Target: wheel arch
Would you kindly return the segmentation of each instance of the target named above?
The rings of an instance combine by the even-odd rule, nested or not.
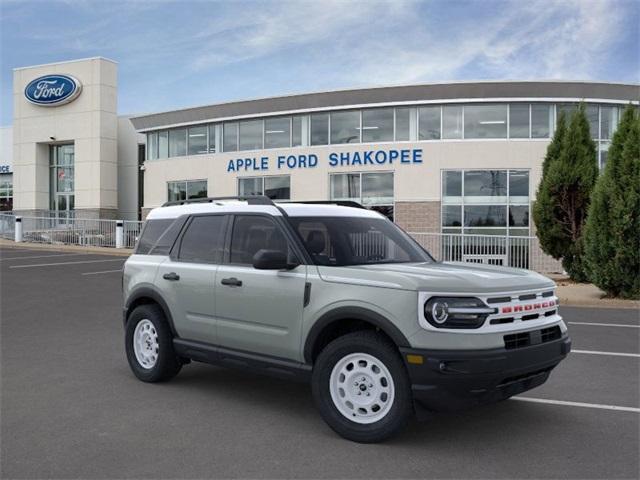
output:
[[[370,329],[382,332],[398,347],[410,347],[408,340],[404,335],[389,319],[374,311],[361,307],[339,307],[324,314],[316,321],[310,330],[305,341],[303,352],[305,363],[312,364],[322,348],[334,339],[346,333],[357,330]]]
[[[128,320],[130,313],[138,306],[146,304],[156,304],[161,308],[168,323],[172,334],[174,338],[178,338],[177,332],[176,332],[171,312],[167,304],[160,294],[152,288],[146,287],[141,287],[133,292],[128,298],[125,304],[124,311],[123,320],[125,327]]]

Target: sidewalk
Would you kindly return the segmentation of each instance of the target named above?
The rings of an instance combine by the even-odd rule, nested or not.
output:
[[[84,246],[53,244],[43,244],[23,242],[24,243],[16,243],[12,241],[0,238],[0,247],[25,249],[42,250],[68,251],[72,252],[111,255],[129,256],[133,253],[133,249],[120,249],[104,247]]]

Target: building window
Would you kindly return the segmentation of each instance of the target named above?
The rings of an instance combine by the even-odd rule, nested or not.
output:
[[[392,172],[372,172],[368,173],[356,173],[330,174],[330,188],[331,200],[344,201],[355,201],[370,209],[378,211],[393,221],[394,191],[394,178]]]
[[[488,105],[469,105],[464,107],[464,138],[469,139],[507,139],[507,104],[490,104]]]
[[[223,152],[234,152],[238,150],[238,122],[229,122],[223,124]]]
[[[158,157],[158,132],[147,133],[147,160],[156,160]]]
[[[321,114],[314,114],[310,116],[310,121],[311,145],[328,145],[328,130],[329,114],[323,113]]]
[[[330,114],[330,128],[331,132],[330,143],[333,144],[360,143],[360,111],[341,111],[339,112],[334,112]]]
[[[618,108],[611,106],[600,106],[600,139],[604,140],[608,140],[612,138],[614,132],[618,122]]]
[[[188,129],[188,155],[194,155],[203,154],[207,153],[208,149],[208,130],[207,126],[200,126],[196,127],[192,127]]]
[[[167,159],[169,155],[168,144],[169,146],[168,131],[159,131],[158,134],[158,159]]]
[[[271,118],[265,119],[264,144],[264,148],[285,148],[291,146],[291,117],[282,117],[278,118]]]
[[[531,138],[549,138],[552,130],[553,120],[553,110],[550,104],[531,104]]]
[[[509,137],[516,139],[528,139],[530,136],[529,126],[530,128],[530,108],[529,104],[509,104]]]
[[[187,131],[185,127],[180,129],[174,129],[169,131],[169,157],[185,156],[187,151],[187,146],[186,135]]]
[[[409,141],[411,137],[410,133],[411,115],[411,108],[395,108],[395,141]]]
[[[217,149],[216,148],[216,124],[212,124],[208,126],[208,152],[211,153],[216,153]]]
[[[444,170],[442,174],[442,233],[495,235],[529,236],[529,170]]]
[[[441,106],[431,106],[419,108],[418,133],[418,140],[439,140],[441,136]]]
[[[292,128],[291,143],[293,147],[301,146],[303,141],[302,137],[302,133],[303,117],[301,116],[293,116],[292,119]]]
[[[290,176],[265,176],[263,177],[242,177],[238,178],[238,196],[260,195],[264,195],[273,200],[290,200]]]
[[[239,124],[239,150],[257,150],[263,148],[263,130],[264,124],[262,120],[252,120],[248,121],[241,121]]]
[[[0,175],[0,211],[11,211],[13,208],[13,173],[4,173]]]
[[[180,201],[201,198],[206,198],[208,194],[207,191],[207,180],[188,180],[186,181],[172,181],[167,183],[168,189],[168,201]]]
[[[453,105],[455,106],[442,106],[442,139],[462,139],[463,120],[462,122],[463,114],[463,106]]]
[[[393,141],[394,137],[394,108],[377,108],[375,109],[367,109],[362,111],[362,140],[364,143],[383,142]]]
[[[592,139],[597,140],[599,136],[599,109],[598,105],[587,104],[585,111],[589,125]]]

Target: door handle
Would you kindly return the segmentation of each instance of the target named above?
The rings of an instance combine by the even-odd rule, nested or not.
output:
[[[234,277],[230,277],[232,278],[225,278],[221,280],[221,284],[223,285],[232,286],[242,286],[242,281]]]
[[[169,272],[171,273],[165,273],[163,276],[164,279],[172,281],[178,281],[180,278],[180,276],[174,272]]]

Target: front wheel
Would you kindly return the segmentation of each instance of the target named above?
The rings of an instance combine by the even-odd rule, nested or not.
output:
[[[314,366],[312,384],[314,399],[323,418],[335,432],[346,438],[357,442],[368,443],[378,442],[387,439],[404,427],[413,414],[412,398],[409,379],[401,358],[395,346],[385,338],[371,331],[361,331],[348,334],[333,341],[320,353]]]
[[[135,308],[128,317],[125,334],[125,345],[127,357],[131,369],[137,378],[146,382],[157,382],[171,379],[181,370],[182,363],[175,353],[173,347],[173,337],[163,312],[159,306],[146,304]]]

